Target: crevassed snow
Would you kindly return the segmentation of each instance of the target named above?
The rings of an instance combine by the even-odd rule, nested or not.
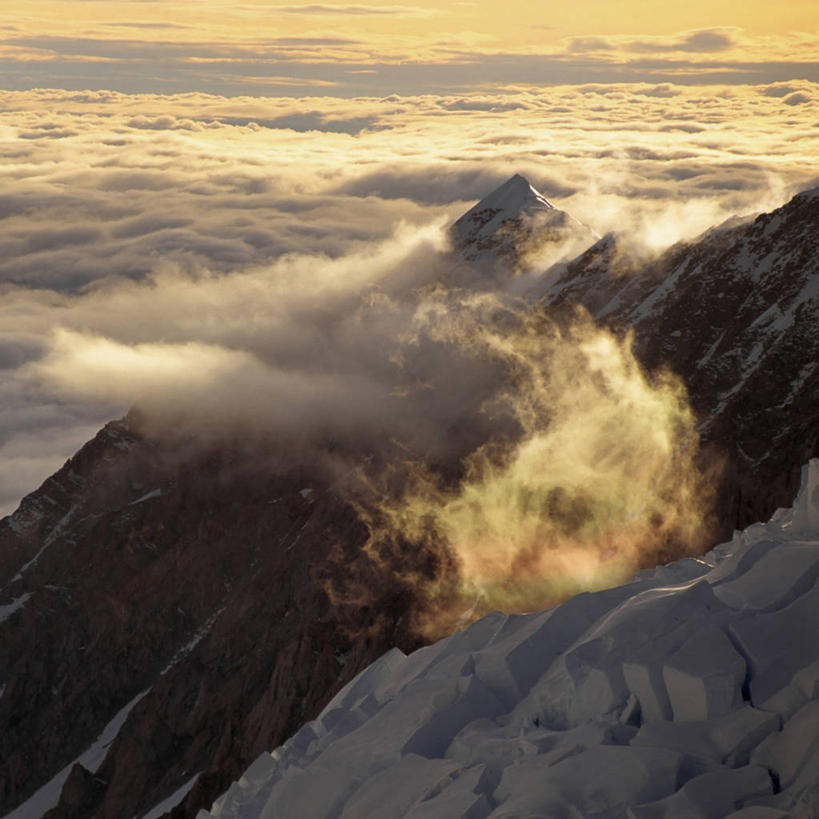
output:
[[[1,623],[8,619],[17,611],[23,607],[32,594],[28,592],[15,599],[11,603],[4,605],[0,605],[0,623]]]
[[[109,746],[115,739],[135,705],[148,693],[149,689],[140,693],[119,710],[109,722],[91,746],[82,754],[67,765],[50,780],[23,803],[2,819],[31,819],[42,816],[46,812],[57,805],[63,787],[75,763],[79,763],[89,771],[94,774],[103,762]]]
[[[814,819],[819,815],[819,485],[819,458],[804,467],[802,485],[794,506],[738,533],[699,560],[686,559],[639,575],[626,586],[578,596],[553,609],[531,615],[490,614],[467,629],[407,656],[394,648],[347,685],[318,717],[272,753],[262,754],[201,819],[273,819],[284,816],[440,819],[495,819],[530,816],[653,819],[787,816]]]
[[[194,776],[168,797],[156,805],[147,813],[143,815],[142,819],[158,819],[166,813],[170,811],[178,805],[187,795],[193,787],[201,773],[197,772]]]

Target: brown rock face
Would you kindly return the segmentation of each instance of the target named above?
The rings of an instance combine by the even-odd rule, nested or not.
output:
[[[68,777],[62,789],[60,803],[52,809],[45,813],[43,819],[74,819],[93,814],[105,790],[105,782],[90,772],[79,763],[75,763],[72,767]]]
[[[192,815],[211,800],[263,750],[275,746],[313,715],[340,686],[391,646],[416,646],[402,620],[412,605],[412,596],[387,574],[374,583],[367,604],[332,603],[324,588],[340,572],[365,575],[371,568],[358,551],[365,534],[354,513],[326,482],[294,472],[274,475],[261,453],[226,447],[193,454],[163,450],[139,434],[131,422],[110,423],[0,527],[4,598],[28,599],[3,625],[0,658],[6,688],[0,702],[0,797],[3,811],[14,807],[92,744],[115,713],[143,691],[95,772],[71,771],[55,816],[92,816],[115,819],[145,812],[198,772],[202,772],[179,814]]]

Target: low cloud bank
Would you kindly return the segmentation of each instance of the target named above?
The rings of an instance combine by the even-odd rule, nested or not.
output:
[[[466,95],[362,99],[225,98],[201,94],[162,97],[101,92],[0,92],[0,180],[0,321],[3,413],[0,417],[0,508],[7,512],[109,419],[123,414],[132,403],[161,396],[166,408],[183,407],[198,395],[218,419],[220,389],[246,396],[248,424],[269,414],[285,429],[304,415],[327,435],[351,435],[373,421],[382,434],[412,435],[419,447],[447,432],[451,453],[467,454],[484,433],[480,412],[473,438],[459,439],[456,402],[430,398],[426,384],[442,377],[434,362],[443,361],[465,382],[453,395],[474,392],[462,412],[479,408],[483,370],[453,350],[439,359],[442,342],[427,339],[417,351],[398,340],[412,333],[419,292],[444,279],[441,229],[515,171],[522,173],[560,206],[599,232],[626,232],[648,254],[737,213],[774,207],[814,180],[812,157],[817,154],[817,85],[792,81],[767,87],[691,88],[668,85],[552,87]],[[787,104],[792,95],[808,98],[802,105]],[[400,369],[410,352],[414,370]]]
[[[630,338],[618,339],[581,314],[557,322],[514,295],[519,285],[513,273],[484,276],[454,259],[441,225],[405,230],[367,250],[336,259],[314,256],[287,257],[268,267],[227,275],[192,275],[170,268],[142,282],[122,281],[65,300],[62,327],[53,332],[44,355],[21,367],[23,376],[70,401],[137,403],[147,434],[165,437],[183,431],[207,442],[239,436],[258,439],[271,469],[317,469],[354,505],[371,536],[364,550],[376,564],[405,571],[394,555],[409,542],[435,555],[443,570],[437,579],[402,577],[427,602],[416,626],[432,634],[469,610],[471,617],[490,608],[521,610],[553,602],[583,588],[611,585],[657,555],[697,549],[706,530],[708,491],[694,465],[698,441],[682,385],[669,373],[646,378],[632,354]],[[342,587],[327,590],[339,599],[360,598],[367,590]],[[129,328],[124,316],[142,316]]]

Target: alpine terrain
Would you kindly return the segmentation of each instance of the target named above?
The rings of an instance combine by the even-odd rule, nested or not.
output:
[[[212,810],[212,816],[365,816],[386,799],[397,816],[558,816],[581,815],[665,817],[684,804],[693,816],[725,816],[744,800],[760,807],[736,816],[784,816],[794,805],[816,805],[816,690],[819,633],[812,629],[819,561],[815,464],[806,470],[795,510],[749,530],[704,556],[648,572],[626,586],[582,596],[539,615],[492,615],[428,648],[411,623],[426,584],[452,570],[430,542],[402,543],[373,560],[366,514],[338,473],[282,455],[271,442],[232,437],[201,440],[183,427],[159,435],[139,407],[111,422],[0,524],[0,815],[8,817],[194,817],[234,784]],[[819,451],[819,189],[803,192],[774,212],[718,227],[645,263],[633,260],[620,236],[599,237],[516,175],[453,224],[447,262],[458,285],[488,292],[502,279],[525,300],[527,310],[561,319],[582,310],[617,334],[633,333],[635,354],[651,378],[667,367],[683,379],[698,421],[701,469],[715,484],[713,544],[791,504],[800,484],[800,471]],[[326,448],[391,483],[391,466],[407,456],[400,441],[327,441]],[[481,446],[453,424],[450,460],[436,465],[450,482],[461,478],[463,456]],[[592,791],[586,782],[588,770],[619,771]],[[346,585],[369,590],[362,600],[336,591]]]
[[[452,636],[406,656],[394,648],[344,688],[317,718],[271,754],[262,754],[202,819],[270,819],[281,816],[466,818],[580,817],[644,819],[775,819],[809,819],[819,814],[819,587],[819,459],[804,467],[802,486],[792,509],[780,509],[767,524],[753,524],[699,559],[685,559],[640,574],[628,585],[575,597],[552,610],[526,615],[491,614]]]

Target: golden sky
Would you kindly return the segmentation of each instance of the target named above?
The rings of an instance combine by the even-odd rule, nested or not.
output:
[[[210,91],[216,93],[329,93],[340,95],[434,92],[525,84],[622,81],[759,82],[819,78],[819,5],[813,0],[788,0],[779,4],[754,0],[696,0],[660,4],[643,0],[594,0],[549,4],[527,0],[438,2],[423,0],[400,2],[270,2],[266,0],[201,0],[105,2],[98,0],[32,0],[5,13],[0,32],[0,86],[12,89],[37,87],[108,88],[134,92]]]

